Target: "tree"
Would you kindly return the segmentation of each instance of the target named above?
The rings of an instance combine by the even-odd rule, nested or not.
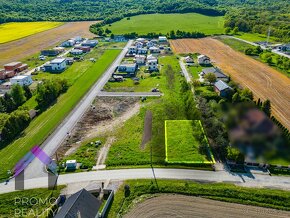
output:
[[[247,88],[246,88],[242,90],[240,94],[242,100],[244,101],[253,100],[253,95],[252,91]]]
[[[12,98],[11,94],[7,92],[7,93],[4,94],[4,101],[7,114],[8,113],[9,113],[15,110],[17,107],[13,99]]]
[[[25,93],[23,89],[19,84],[16,84],[12,86],[11,93],[12,98],[14,101],[17,107],[23,104],[26,100]]]
[[[235,103],[233,104],[238,103],[241,101],[241,98],[238,92],[236,92],[232,97],[232,103]]]
[[[110,34],[111,32],[112,31],[107,28],[105,30],[106,35],[107,34]]]
[[[24,84],[23,89],[25,93],[25,96],[27,100],[31,98],[32,97],[32,93],[29,87],[25,85]]]
[[[262,108],[261,108],[264,113],[269,117],[271,116],[271,104],[270,100],[267,99],[267,100],[262,103]]]
[[[233,32],[234,36],[235,35],[239,32],[239,28],[238,27],[234,27]]]
[[[216,82],[217,79],[215,74],[213,73],[209,73],[205,75],[204,77],[210,84],[214,84],[212,83]]]
[[[230,27],[226,27],[224,31],[226,33],[224,34],[229,34],[231,32],[231,28]]]

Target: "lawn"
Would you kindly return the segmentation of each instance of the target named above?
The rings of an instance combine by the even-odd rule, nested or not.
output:
[[[121,186],[115,195],[114,200],[108,215],[109,218],[114,217],[121,217],[128,212],[128,210],[134,206],[136,202],[140,202],[140,197],[145,195],[149,196],[158,193],[173,193],[207,198],[215,200],[243,204],[277,209],[282,210],[289,210],[290,206],[289,195],[290,197],[290,192],[288,191],[260,188],[249,188],[238,186],[231,184],[219,183],[209,184],[203,183],[203,184],[190,181],[172,180],[128,180]],[[130,186],[130,193],[126,198],[124,194],[124,186],[126,185]]]
[[[207,139],[204,133],[200,120],[166,120],[165,123],[165,130],[166,162],[171,163],[186,163],[190,164],[199,163],[211,163],[211,156]],[[204,146],[204,150],[200,148]]]
[[[116,130],[115,134],[116,140],[110,148],[106,162],[107,167],[131,166],[142,165],[149,165],[151,161],[150,150],[152,147],[152,160],[154,164],[165,164],[165,133],[164,129],[165,125],[165,120],[186,119],[184,105],[180,95],[180,80],[184,78],[180,74],[180,68],[178,63],[178,59],[174,56],[167,56],[159,59],[159,62],[165,66],[161,70],[161,74],[163,78],[159,84],[164,96],[160,98],[153,98],[149,99],[143,103],[139,114],[129,119],[121,129]],[[144,149],[141,149],[141,145],[144,125],[144,118],[147,110],[151,111],[153,115],[152,132],[152,140],[146,145]]]
[[[238,51],[244,53],[247,48],[254,48],[256,47],[245,42],[237,40],[237,39],[221,37],[218,37],[218,41],[219,40],[225,44]]]
[[[18,22],[16,23],[9,23],[1,24],[0,27],[1,34],[0,37],[0,44],[5,43],[19,39],[35,34],[41,32],[54,28],[64,24],[61,22]]]
[[[95,63],[89,61],[85,61],[80,63],[76,63],[67,70],[63,74],[68,73],[71,77],[70,82],[72,85],[66,93],[60,96],[55,104],[33,120],[20,137],[0,151],[0,155],[2,158],[0,165],[0,178],[6,177],[7,170],[12,168],[18,160],[22,158],[34,145],[42,143],[48,136],[74,107],[90,88],[100,77],[103,73],[110,65],[120,52],[120,50],[113,49],[115,50],[105,50],[104,52]],[[53,75],[51,74],[46,76],[50,79]],[[33,102],[29,102],[30,105],[34,105]]]
[[[238,38],[239,38],[252,42],[267,41],[267,35],[255,33],[240,33],[234,36]],[[277,38],[274,37],[270,37],[269,40],[269,42],[275,43],[279,42]]]
[[[13,192],[9,193],[1,194],[0,197],[1,201],[0,202],[0,211],[1,217],[36,217],[32,214],[38,215],[42,214],[47,208],[51,207],[54,202],[58,197],[62,188],[65,186],[58,186],[56,190],[48,190],[47,188],[43,188],[27,190]]]
[[[115,34],[121,34],[135,32],[139,34],[146,34],[152,32],[165,34],[173,30],[178,30],[191,32],[196,31],[202,32],[209,35],[214,34],[223,34],[223,27],[224,19],[222,16],[216,17],[211,16],[207,16],[195,13],[187,13],[185,14],[160,14],[140,15],[132,17],[128,20],[125,18],[120,21],[111,24],[104,27],[109,29]]]
[[[192,75],[193,79],[199,79],[199,75],[198,74],[203,71],[201,70],[205,68],[206,67],[196,66],[188,66],[187,68],[189,72]]]

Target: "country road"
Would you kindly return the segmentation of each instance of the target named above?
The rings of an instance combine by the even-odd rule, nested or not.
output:
[[[93,171],[89,172],[66,174],[60,175],[58,179],[58,185],[66,185],[79,183],[79,189],[86,187],[81,187],[83,182],[94,181],[120,180],[137,179],[154,179],[154,174],[157,179],[174,179],[189,180],[203,182],[220,182],[231,183],[248,187],[256,187],[260,188],[263,187],[290,190],[290,177],[262,175],[263,174],[234,174],[223,171],[205,171],[199,170],[154,168],[154,171],[150,168],[143,169],[130,169],[108,170]],[[30,179],[25,178],[25,189],[47,187],[48,180],[47,176]],[[0,193],[15,192],[14,180],[11,180],[8,184],[2,183],[0,185]]]
[[[109,79],[116,68],[122,60],[126,53],[128,48],[132,44],[132,40],[130,40],[119,55],[111,65],[104,73],[101,78],[97,81],[86,95],[82,99],[78,104],[71,112],[55,130],[45,141],[40,147],[50,156],[54,154],[63,141],[67,137],[67,133],[69,133],[80,119],[89,107],[97,95]],[[46,176],[46,174],[42,163],[38,159],[34,158],[34,159],[30,164],[25,170],[25,178],[35,178],[43,176]]]

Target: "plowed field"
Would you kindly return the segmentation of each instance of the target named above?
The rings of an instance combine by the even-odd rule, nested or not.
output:
[[[90,33],[89,30],[90,25],[95,23],[98,21],[87,21],[85,22],[70,22],[56,28],[32,35],[18,40],[2,44],[0,44],[0,68],[2,68],[2,65],[13,61],[17,61],[41,51],[41,50],[55,45],[60,42],[75,36],[90,37],[94,37],[94,34]]]
[[[211,58],[213,62],[227,74],[231,75],[233,79],[244,87],[247,87],[252,90],[256,98],[260,98],[263,100],[270,99],[272,106],[272,111],[276,118],[290,130],[290,79],[280,73],[274,69],[243,54],[233,50],[228,46],[217,40],[212,38],[204,38],[202,39],[186,39],[174,40],[170,42],[173,48],[176,53],[191,53],[195,52],[207,55]]]
[[[154,217],[163,218],[171,217],[190,218],[213,218],[211,217],[220,218],[242,218],[246,217],[265,218],[285,218],[290,216],[290,212],[276,210],[259,207],[249,206],[237,204],[222,202],[206,199],[194,197],[178,195],[164,195],[152,198],[145,201],[139,204],[123,217],[130,218],[156,218]]]

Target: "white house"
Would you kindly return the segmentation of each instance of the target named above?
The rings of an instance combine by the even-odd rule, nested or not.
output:
[[[137,46],[130,46],[128,50],[128,53],[131,54],[136,54],[136,50],[137,52],[136,47]]]
[[[10,81],[11,85],[18,84],[21,86],[27,85],[25,86],[27,86],[31,85],[33,81],[30,75],[18,75],[20,76],[16,76],[10,79]]]
[[[149,48],[155,46],[155,43],[151,40],[152,41],[148,41],[146,44],[147,48]]]
[[[157,47],[154,46],[149,48],[151,54],[152,53],[160,53],[160,49]]]
[[[79,49],[74,49],[69,52],[73,55],[79,55],[83,54],[83,51]]]
[[[75,41],[74,39],[69,39],[71,40],[68,40],[62,43],[61,46],[64,47],[70,47],[74,46],[76,42]]]
[[[136,42],[135,45],[137,49],[141,49],[143,47],[143,43],[141,42]]]
[[[67,64],[65,63],[67,63],[65,58],[58,58],[53,60],[48,64],[44,65],[44,67],[45,71],[50,72],[61,72],[65,70],[67,66]]]
[[[135,60],[136,64],[140,65],[145,64],[146,56],[144,55],[135,55]]]
[[[135,63],[133,64],[121,64],[118,66],[118,70],[119,72],[123,72],[130,73],[130,74],[135,73],[137,69],[137,65]]]
[[[152,60],[157,60],[157,58],[151,54],[147,56],[147,61]]]
[[[157,71],[158,69],[158,63],[157,59],[152,59],[147,61],[148,70],[151,71]]]
[[[147,54],[147,51],[149,51],[145,48],[140,48],[138,49],[137,50],[137,54]]]
[[[167,43],[168,41],[166,37],[164,36],[159,36],[158,40],[160,44],[161,43]]]
[[[140,42],[143,43],[147,40],[144,38],[138,38],[137,37],[136,42]]]
[[[199,55],[197,58],[199,64],[203,65],[207,65],[211,63],[211,62],[210,58],[205,55]]]

